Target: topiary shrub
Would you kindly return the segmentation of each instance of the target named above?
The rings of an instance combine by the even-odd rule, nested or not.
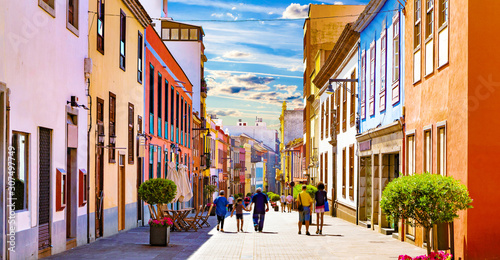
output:
[[[138,192],[139,197],[147,203],[151,205],[158,205],[157,219],[163,219],[163,212],[161,209],[163,204],[167,204],[172,202],[176,195],[177,186],[173,181],[166,179],[156,178],[158,179],[151,179],[146,181],[140,185]]]
[[[393,221],[413,219],[415,223],[407,222],[409,224],[424,227],[428,231],[424,233],[428,242],[429,240],[429,233],[432,227],[437,224],[452,222],[454,218],[458,218],[458,211],[472,208],[471,204],[472,200],[469,196],[466,186],[451,177],[447,177],[437,174],[424,173],[396,178],[385,187],[380,204],[382,211],[386,214],[389,221]],[[431,252],[430,243],[427,243],[427,252],[429,256]],[[438,238],[434,236],[435,242]]]
[[[315,186],[311,185],[307,185],[306,193],[307,192],[314,200],[315,196],[316,192],[317,192],[317,188]],[[294,185],[293,194],[294,199],[297,199],[297,195],[302,191],[302,186],[304,185],[299,184],[295,186]]]

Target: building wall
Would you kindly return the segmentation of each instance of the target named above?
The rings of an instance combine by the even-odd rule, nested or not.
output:
[[[270,129],[265,126],[223,126],[233,136],[237,135],[246,134],[272,148],[276,147],[276,130]]]
[[[283,142],[285,146],[287,144],[291,141],[298,138],[302,138],[303,132],[303,128],[301,127],[303,122],[303,110],[285,110],[284,113],[284,127],[283,132],[284,138],[282,142]]]
[[[423,56],[421,66],[422,76],[420,81],[414,83],[413,72],[413,39],[413,23],[405,23],[405,56],[409,57],[405,62],[405,93],[406,103],[406,134],[415,133],[415,173],[423,173],[423,131],[424,127],[430,126],[432,130],[432,171],[437,172],[436,145],[437,141],[436,130],[436,124],[446,122],[446,175],[454,177],[471,189],[471,196],[476,202],[475,194],[488,194],[477,191],[477,186],[471,186],[471,180],[476,181],[469,169],[472,169],[469,160],[472,150],[467,149],[473,145],[469,140],[479,141],[475,138],[469,139],[471,135],[468,131],[471,123],[476,123],[475,119],[471,121],[471,115],[477,115],[469,108],[470,93],[475,90],[469,79],[476,79],[477,75],[470,75],[468,60],[472,57],[469,53],[470,47],[469,34],[471,30],[463,24],[471,24],[469,20],[470,14],[469,9],[470,1],[462,0],[450,3],[449,38],[449,63],[438,69],[436,65],[433,74],[427,77],[423,77],[425,60]],[[454,222],[455,254],[456,258],[468,259],[469,249],[472,256],[487,255],[488,250],[481,251],[482,245],[488,245],[489,238],[479,231],[470,229],[468,224],[477,219],[470,219],[469,217],[473,211],[478,212],[485,210],[480,204],[474,205],[475,209],[459,212],[459,217]],[[406,7],[406,19],[411,22],[414,18],[414,2],[408,1]],[[415,240],[416,246],[422,246],[422,229],[417,229]],[[472,232],[481,234],[482,238],[472,235],[479,240],[474,241],[468,237]],[[472,224],[474,228],[485,229],[482,224]],[[494,51],[486,51],[490,58]],[[435,49],[435,58],[437,59],[439,52]],[[481,191],[488,191],[486,187],[482,187]],[[486,257],[470,257],[470,259],[484,258]],[[475,127],[474,134],[480,134]],[[422,53],[425,53],[425,46],[423,46]],[[485,197],[478,196],[479,201]],[[487,108],[488,101],[484,101]],[[494,197],[489,196],[488,201]],[[409,173],[406,168],[404,173]],[[470,247],[470,243],[476,246]],[[478,216],[484,214],[479,212]]]
[[[405,17],[400,10],[401,8],[400,3],[395,0],[387,0],[382,7],[380,13],[373,18],[373,19],[360,34],[360,46],[359,53],[360,61],[359,68],[361,69],[362,52],[366,52],[366,67],[365,72],[361,71],[357,71],[357,75],[360,80],[360,73],[365,73],[366,77],[366,86],[362,86],[360,81],[358,94],[363,88],[367,89],[364,91],[366,98],[366,119],[361,117],[361,111],[359,111],[360,117],[360,133],[385,125],[389,124],[399,119],[402,115],[402,109],[404,102],[404,71],[403,65],[405,60],[404,49],[404,27]],[[400,25],[400,79],[393,82],[393,38],[394,34],[393,27],[393,19],[399,16]],[[374,115],[370,115],[369,110],[370,66],[370,46],[375,40],[375,87],[374,98],[375,104]],[[384,93],[385,97],[385,107],[380,109],[381,99],[381,62],[383,58],[381,51],[381,34],[385,28],[387,35],[386,54],[386,89]]]
[[[96,109],[97,105],[96,99],[100,98],[104,100],[103,110],[105,142],[105,146],[109,145],[109,106],[110,92],[116,94],[116,148],[128,148],[128,103],[132,103],[134,107],[134,122],[137,122],[137,118],[144,115],[144,88],[137,78],[138,50],[137,52],[138,33],[144,33],[144,28],[137,19],[126,19],[126,68],[124,72],[119,66],[120,19],[110,16],[106,16],[104,34],[104,55],[97,50],[97,22],[88,21],[92,26],[89,31],[89,54],[93,61],[90,92],[92,99],[92,133],[90,137],[90,155],[97,155]],[[125,204],[131,206],[137,203],[137,157],[133,164],[129,164],[127,158],[128,149],[116,149],[116,156],[117,162],[109,163],[109,149],[104,149],[103,159],[104,167],[103,173],[104,179],[104,200],[103,204],[104,216],[104,236],[108,236],[118,232],[118,162],[120,153],[125,155]],[[113,0],[105,2],[105,14],[119,14],[121,9],[129,17],[135,17],[122,1]],[[96,194],[95,188],[96,178],[96,156],[90,156],[90,167],[89,171],[90,183],[90,194]],[[125,215],[127,219],[125,229],[128,229],[137,225],[137,212],[127,211]],[[91,213],[96,211],[96,198],[92,195],[88,197]],[[97,1],[91,1],[90,6],[90,11],[97,12]],[[91,237],[95,240],[95,229],[91,229]],[[133,214],[135,221],[129,219],[129,214]],[[134,140],[138,135],[134,130]],[[91,220],[93,226],[95,221]]]
[[[467,48],[469,54],[467,58],[468,76],[468,111],[467,134],[468,142],[467,146],[468,172],[467,182],[470,194],[474,201],[473,204],[474,208],[467,211],[467,236],[464,246],[467,250],[467,259],[486,258],[494,258],[500,255],[500,249],[496,246],[494,241],[500,241],[500,231],[498,226],[489,224],[484,220],[499,214],[499,209],[491,206],[491,201],[500,201],[500,193],[497,188],[500,179],[498,174],[488,174],[498,170],[495,166],[496,156],[500,143],[497,135],[500,124],[499,120],[492,120],[500,111],[498,103],[500,99],[499,84],[500,80],[498,76],[499,66],[498,62],[500,53],[495,47],[499,41],[498,34],[493,33],[500,25],[500,17],[493,12],[500,7],[499,1],[462,1],[458,4],[452,2],[451,19],[454,19],[468,10],[468,38]],[[452,37],[459,33],[460,40],[467,35],[463,32],[453,32]],[[460,20],[452,21],[452,26],[457,26],[464,23]],[[456,154],[450,154],[450,159]],[[450,43],[453,48],[459,49]],[[484,126],[486,121],[488,126]]]
[[[68,110],[78,114],[78,135],[70,140],[77,139],[76,167],[77,171],[73,173],[75,188],[79,185],[77,177],[79,169],[87,170],[87,111],[81,108],[72,109],[66,103],[73,95],[79,98],[79,104],[87,105],[86,90],[87,86],[84,74],[84,60],[87,56],[87,37],[88,1],[80,1],[78,12],[78,36],[67,28],[66,1],[55,1],[55,18],[39,6],[37,1],[22,3],[15,1],[2,1],[0,31],[1,36],[0,43],[0,61],[0,82],[5,83],[5,91],[10,91],[10,121],[2,123],[3,132],[10,123],[6,138],[12,143],[12,131],[28,133],[28,202],[27,210],[16,212],[15,225],[16,231],[16,252],[9,255],[10,259],[36,258],[38,254],[38,245],[39,175],[39,127],[52,129],[51,138],[50,193],[50,227],[52,239],[52,255],[66,250],[66,209],[56,211],[56,168],[67,169],[67,133],[66,126]],[[86,216],[86,206],[79,207],[77,189],[71,193],[74,205],[75,219]],[[86,236],[86,227],[79,226],[75,221],[77,237]],[[78,240],[78,244],[87,243],[85,239]],[[6,248],[4,242],[2,238],[2,248]],[[4,91],[3,98],[8,97]],[[53,40],[58,38],[57,45]],[[2,179],[5,179],[2,171]]]

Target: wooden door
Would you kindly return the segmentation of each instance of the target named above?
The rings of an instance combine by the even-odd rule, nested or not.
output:
[[[95,182],[95,197],[96,195],[95,204],[96,202],[95,209],[96,209],[95,216],[95,224],[96,238],[103,237],[103,203],[104,195],[103,191],[104,151],[104,144],[103,139],[99,138],[99,136],[104,136],[103,110],[104,102],[101,98],[97,98],[97,115],[96,119],[98,135],[96,142],[96,159]]]
[[[118,185],[118,230],[121,230],[125,229],[125,155],[121,154],[119,156]]]

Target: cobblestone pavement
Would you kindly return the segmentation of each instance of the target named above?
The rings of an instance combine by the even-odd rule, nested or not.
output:
[[[149,246],[149,227],[136,228],[110,237],[100,239],[96,242],[73,249],[51,257],[48,259],[194,259],[397,259],[399,254],[407,254],[413,256],[425,254],[425,250],[397,240],[393,238],[347,222],[337,218],[325,216],[325,226],[323,230],[323,235],[315,235],[316,227],[312,225],[310,229],[312,236],[305,236],[305,226],[302,227],[302,235],[297,234],[298,230],[297,225],[298,216],[296,212],[289,213],[269,212],[266,217],[263,233],[257,233],[253,231],[251,215],[248,213],[244,215],[244,233],[236,233],[236,217],[227,217],[225,223],[225,234],[215,230],[216,218],[210,217],[211,227],[202,229],[197,232],[171,232],[171,244],[167,247],[155,247]]]

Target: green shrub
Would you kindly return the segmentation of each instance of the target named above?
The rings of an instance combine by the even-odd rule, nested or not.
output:
[[[147,203],[151,205],[160,204],[167,204],[171,202],[175,198],[177,186],[173,181],[166,179],[156,178],[158,179],[152,179],[148,180],[141,184],[139,188],[138,193],[139,197]]]
[[[406,222],[409,224],[424,227],[427,231],[425,235],[429,242],[429,230],[436,224],[452,222],[454,218],[458,218],[458,211],[471,208],[472,199],[469,196],[466,186],[451,177],[447,177],[437,174],[424,173],[400,177],[392,181],[385,187],[380,204],[380,207],[387,216],[388,220],[396,222],[402,219],[413,219],[414,223]],[[429,255],[430,253],[430,243],[427,243],[427,249]]]
[[[280,196],[276,194],[273,193],[270,197],[269,195],[269,199],[273,202],[276,202],[280,200]]]
[[[311,185],[307,185],[306,193],[307,192],[314,200],[315,196],[316,192],[317,192],[317,188],[315,186]],[[293,195],[294,199],[297,199],[297,195],[302,191],[302,184],[297,184],[296,186],[295,184],[293,191]]]

